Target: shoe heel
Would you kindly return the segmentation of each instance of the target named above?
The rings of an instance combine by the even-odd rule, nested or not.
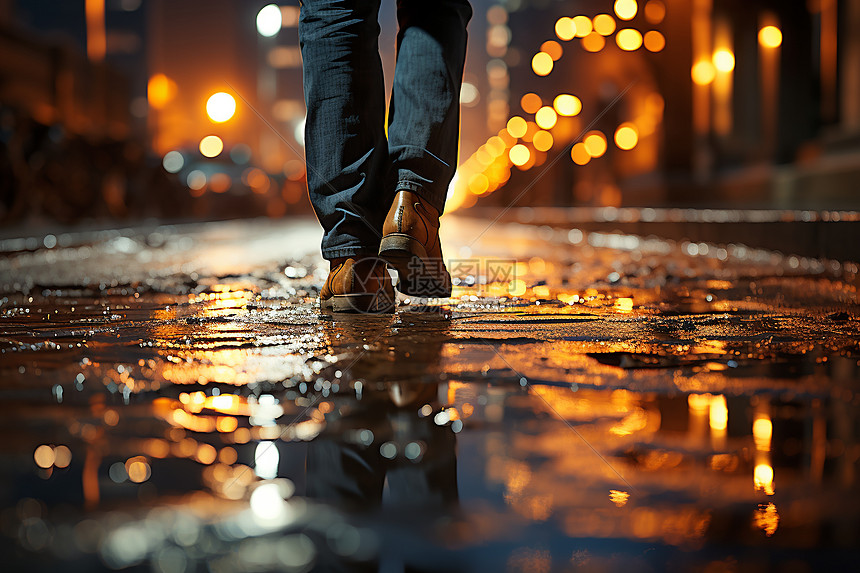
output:
[[[324,310],[341,313],[354,313],[369,314],[390,313],[394,312],[395,304],[384,291],[377,293],[352,294],[348,295],[336,295],[325,301],[321,301],[320,308]]]
[[[384,236],[380,243],[379,256],[394,265],[396,261],[403,261],[407,262],[414,257],[418,257],[424,259],[428,257],[424,246],[417,239],[405,234],[394,233]]]

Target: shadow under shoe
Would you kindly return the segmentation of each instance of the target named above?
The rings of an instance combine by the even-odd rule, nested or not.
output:
[[[360,313],[390,313],[394,311],[395,297],[393,286],[384,261],[376,257],[335,259],[331,263],[331,271],[320,293],[320,309],[335,312]]]
[[[443,260],[439,236],[439,212],[426,201],[412,191],[402,190],[397,192],[384,223],[379,255],[398,271],[399,281],[397,288],[405,294],[413,296],[430,297],[447,297],[451,295],[451,279]]]

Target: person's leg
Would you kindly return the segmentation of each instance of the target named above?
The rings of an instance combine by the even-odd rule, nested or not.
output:
[[[330,260],[348,257],[375,256],[378,249],[383,218],[387,208],[383,186],[388,164],[388,152],[384,129],[385,102],[382,69],[378,49],[379,24],[378,17],[380,0],[303,0],[299,28],[303,65],[304,91],[307,108],[305,139],[309,195],[315,211],[325,232],[322,244],[323,257]]]
[[[448,187],[456,168],[459,132],[459,99],[466,49],[467,36],[466,27],[472,15],[471,5],[465,0],[397,0],[399,26],[397,60],[389,112],[388,142],[392,169],[389,175],[389,193],[405,190],[412,191],[430,203],[437,211],[442,212]]]

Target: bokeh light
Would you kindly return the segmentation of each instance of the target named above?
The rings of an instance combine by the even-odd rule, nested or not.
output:
[[[193,170],[189,172],[186,178],[186,183],[189,188],[194,191],[201,191],[205,187],[207,182],[207,178],[205,174],[200,170]]]
[[[721,49],[714,52],[712,60],[714,65],[719,72],[731,72],[735,66],[735,57],[733,53],[726,49]]]
[[[512,163],[517,166],[524,166],[531,158],[531,152],[524,144],[516,144],[509,152],[509,157]]]
[[[526,134],[528,126],[526,121],[521,117],[515,116],[510,118],[507,124],[507,131],[513,138],[521,138]]]
[[[553,66],[553,60],[551,56],[545,52],[539,52],[532,58],[532,68],[535,74],[541,76],[545,76],[552,72]]]
[[[157,73],[150,78],[147,84],[147,100],[150,106],[156,109],[162,109],[175,97],[178,90],[176,83],[171,79],[162,73]]]
[[[614,18],[608,14],[599,14],[593,18],[593,28],[595,32],[603,36],[608,36],[615,32],[616,28],[616,23]]]
[[[541,51],[549,54],[553,61],[556,61],[561,58],[563,54],[563,50],[561,45],[557,42],[553,40],[548,40],[541,45]]]
[[[223,151],[224,145],[220,137],[213,135],[209,135],[200,140],[199,149],[202,155],[206,157],[211,158],[218,156]]]
[[[691,72],[691,76],[695,84],[703,86],[710,84],[714,80],[716,72],[715,68],[712,62],[707,60],[702,60],[693,65]]]
[[[272,37],[278,34],[282,25],[282,16],[280,8],[274,4],[270,4],[263,7],[258,13],[256,19],[256,25],[258,33],[262,36],[267,37]]]
[[[780,46],[783,38],[781,30],[777,27],[772,25],[768,25],[760,29],[758,36],[759,43],[764,47],[769,48],[776,48]]]
[[[576,27],[572,18],[567,17],[563,17],[558,19],[555,25],[555,32],[558,38],[565,41],[568,41],[572,39],[576,36]]]
[[[553,100],[553,106],[558,114],[558,115],[571,117],[579,114],[582,109],[582,104],[580,99],[574,95],[566,94],[560,94]]]
[[[647,32],[644,36],[643,42],[646,49],[652,52],[657,52],[661,51],[665,48],[666,42],[665,37],[658,31],[652,30]]]
[[[526,113],[533,114],[542,106],[542,102],[541,97],[534,93],[528,93],[521,97],[520,103],[522,108]]]
[[[163,168],[170,173],[177,173],[183,168],[185,161],[181,152],[174,150],[165,153],[162,162]]]
[[[236,102],[233,96],[224,92],[217,92],[208,98],[206,105],[207,114],[212,121],[216,123],[222,123],[227,121],[232,118],[236,110]]]
[[[588,152],[583,142],[579,142],[574,145],[571,150],[571,156],[573,161],[578,165],[585,165],[591,160],[591,156]]]
[[[638,5],[636,0],[616,0],[614,6],[614,12],[621,20],[629,20],[633,19],[638,11]]]
[[[584,37],[591,33],[593,29],[591,19],[582,15],[580,15],[573,18],[573,22],[575,27],[575,35],[578,37]]]
[[[645,5],[644,10],[644,14],[647,21],[652,24],[659,24],[664,20],[666,13],[666,5],[660,0],[649,0]]]
[[[618,148],[624,150],[631,150],[637,145],[639,137],[638,131],[633,123],[624,123],[618,127],[615,133],[614,138],[615,143]]]
[[[605,37],[595,32],[593,32],[582,39],[582,45],[585,50],[591,52],[598,52],[605,47]]]
[[[37,466],[44,469],[50,468],[54,464],[55,458],[55,454],[53,448],[47,445],[41,445],[34,451],[34,460]]]
[[[582,143],[585,145],[585,149],[592,158],[598,158],[603,156],[607,149],[607,142],[603,133],[597,130],[590,132],[585,136]]]
[[[540,128],[545,129],[551,129],[557,122],[557,114],[552,106],[543,106],[535,115],[535,121]]]
[[[629,51],[633,51],[638,49],[642,46],[643,40],[642,34],[637,30],[629,28],[620,30],[616,35],[616,43],[622,50]]]
[[[553,136],[547,131],[540,130],[533,136],[532,143],[536,150],[544,152],[548,151],[552,146],[554,142]]]

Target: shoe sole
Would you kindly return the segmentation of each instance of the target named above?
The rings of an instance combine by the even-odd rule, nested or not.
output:
[[[324,300],[320,300],[320,309],[340,313],[351,313],[372,314],[393,313],[395,306],[394,300],[390,299],[386,293],[364,293],[360,294],[348,294],[336,295]]]
[[[447,284],[429,272],[424,262],[429,259],[425,248],[417,239],[405,234],[394,233],[384,236],[380,243],[379,256],[387,262],[398,271],[399,281],[397,288],[405,294],[412,296],[444,298],[451,296],[450,276],[446,270],[444,271],[448,278]]]

